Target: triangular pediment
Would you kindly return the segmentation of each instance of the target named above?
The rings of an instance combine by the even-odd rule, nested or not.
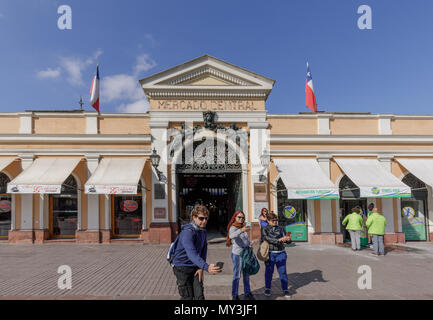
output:
[[[226,70],[222,70],[218,69],[213,66],[209,65],[205,65],[176,75],[170,78],[156,83],[156,85],[181,86],[253,86],[257,86],[261,85],[257,82],[254,82],[241,76],[232,74]]]
[[[198,58],[140,80],[140,83],[145,93],[148,98],[168,96],[185,95],[191,96],[197,93],[197,96],[203,96],[203,94],[210,94],[210,90],[215,93],[229,97],[236,93],[238,96],[242,94],[260,94],[266,99],[273,86],[275,81],[224,61],[207,55]]]

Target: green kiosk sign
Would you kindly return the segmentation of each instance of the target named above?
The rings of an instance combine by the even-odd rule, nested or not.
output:
[[[287,232],[291,232],[291,235],[292,241],[307,241],[307,227],[305,222],[301,221],[295,221],[300,219],[303,218],[299,216],[297,220],[297,214],[296,209],[292,206],[286,206],[284,209],[284,215],[291,223],[285,227],[285,231]]]

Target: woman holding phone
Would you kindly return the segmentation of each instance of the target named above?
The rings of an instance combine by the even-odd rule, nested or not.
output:
[[[228,233],[226,243],[227,246],[232,246],[232,254],[233,270],[232,293],[233,300],[239,300],[238,290],[241,273],[242,272],[244,287],[244,297],[250,300],[254,300],[254,296],[251,292],[249,280],[249,274],[242,271],[242,262],[240,254],[243,248],[250,246],[251,248],[254,243],[249,241],[248,233],[251,228],[245,224],[245,214],[241,211],[236,211],[233,215],[227,227],[227,231]]]

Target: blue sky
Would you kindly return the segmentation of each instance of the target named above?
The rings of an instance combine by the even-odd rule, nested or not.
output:
[[[360,1],[344,0],[234,0],[202,1],[190,0],[177,1],[117,0],[1,0],[0,5],[0,88],[1,95],[0,112],[12,112],[28,110],[77,109],[80,94],[85,102],[85,109],[89,110],[89,90],[96,66],[99,61],[102,83],[101,112],[129,112],[146,110],[145,96],[138,87],[138,80],[205,54],[213,56],[276,80],[276,84],[267,102],[267,108],[270,113],[296,113],[310,111],[304,106],[305,94],[306,59],[310,62],[319,110],[331,112],[358,112],[412,114],[432,114],[433,88],[433,18],[433,1],[367,0]],[[357,25],[359,6],[365,4],[372,8],[373,30],[360,30]],[[72,30],[58,30],[58,6],[67,4],[72,8]]]

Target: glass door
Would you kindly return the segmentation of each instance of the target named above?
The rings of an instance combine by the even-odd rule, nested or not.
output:
[[[7,239],[8,237],[8,233],[11,228],[11,196],[6,194],[0,194],[0,239]]]
[[[113,226],[112,227],[113,237],[140,237],[142,228],[142,217],[143,213],[142,208],[142,195],[126,196],[117,195],[112,197],[112,210],[113,214],[112,219]]]
[[[418,200],[414,198],[402,198],[401,203],[402,229],[405,234],[405,239],[409,241],[426,241],[426,227],[425,223],[426,201],[424,200]]]

